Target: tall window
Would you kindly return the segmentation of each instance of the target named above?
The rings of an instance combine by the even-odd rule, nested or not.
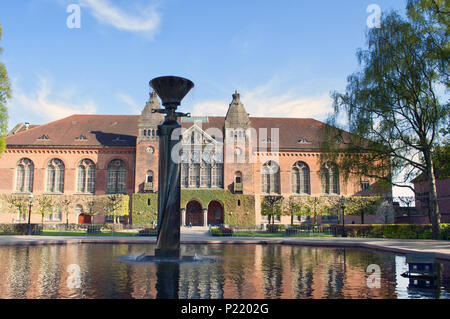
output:
[[[221,163],[216,162],[213,167],[212,170],[212,187],[216,187],[220,188],[223,187],[223,164]]]
[[[16,173],[16,183],[15,192],[33,192],[34,165],[32,161],[25,158],[20,160],[17,166]]]
[[[59,159],[53,159],[48,163],[47,170],[47,184],[46,191],[53,193],[64,193],[64,177],[65,167],[63,162]]]
[[[126,193],[126,183],[127,171],[125,163],[121,159],[117,159],[110,162],[107,169],[107,193],[112,194],[122,193]]]
[[[295,163],[292,169],[292,193],[297,194],[310,194],[310,170],[307,164],[303,162],[298,162],[296,163]]]
[[[211,186],[211,164],[204,161],[202,161],[201,172],[201,187],[205,187],[210,188]]]
[[[198,188],[200,185],[200,164],[198,163],[194,163],[190,165],[189,178],[189,183],[190,187],[194,188]]]
[[[339,171],[337,166],[335,163],[327,162],[323,167],[321,171],[322,183],[322,193],[327,194],[331,195],[332,194],[337,195],[340,193],[339,186]]]
[[[262,193],[267,194],[280,194],[280,183],[279,185],[280,177],[280,171],[279,166],[276,162],[272,161],[267,161],[263,166],[261,171],[262,185]]]
[[[79,164],[77,170],[77,192],[82,193],[87,193],[94,194],[95,176],[95,166],[94,162],[88,159],[83,159]]]
[[[188,188],[189,186],[189,163],[182,163],[181,166],[181,183],[182,187]]]

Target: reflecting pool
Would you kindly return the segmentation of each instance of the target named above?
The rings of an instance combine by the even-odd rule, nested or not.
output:
[[[368,250],[276,245],[182,245],[182,255],[215,256],[213,262],[169,264],[161,263],[123,263],[121,257],[145,254],[154,254],[155,245],[117,244],[84,244],[80,245],[69,245],[14,247],[0,247],[0,298],[177,298],[186,299],[249,298],[317,299],[324,298],[450,298],[450,263],[441,261],[439,277],[429,283],[428,288],[416,288],[418,282],[401,276],[408,268],[405,256]],[[379,265],[379,280],[377,286],[377,272],[368,265]]]

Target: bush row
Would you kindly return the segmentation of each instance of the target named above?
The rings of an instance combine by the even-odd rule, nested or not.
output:
[[[28,224],[0,224],[0,235],[27,235],[28,233]],[[31,224],[32,231],[32,235],[40,235],[42,232],[42,225],[40,224]]]
[[[432,239],[432,230],[431,225],[396,224],[391,225],[345,225],[345,231],[348,237],[373,238],[409,239]],[[443,240],[450,240],[450,224],[441,224],[441,235]],[[342,230],[342,226],[338,226],[338,233]]]
[[[233,234],[233,230],[229,228],[223,227],[215,227],[211,228],[211,235],[214,236],[225,237],[234,235]]]

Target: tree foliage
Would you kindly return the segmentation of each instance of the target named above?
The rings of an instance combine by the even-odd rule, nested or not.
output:
[[[126,195],[108,195],[104,201],[105,216],[112,216],[114,220],[114,224],[118,223],[118,218],[122,216],[127,216],[129,213],[129,197]]]
[[[44,219],[46,215],[50,215],[54,213],[54,200],[49,196],[47,196],[43,195],[36,198],[36,201],[38,205],[35,211],[39,214],[41,215],[41,223],[44,224]]]
[[[11,85],[8,76],[6,68],[4,63],[0,62],[0,155],[4,151],[6,146],[5,143],[5,137],[7,133],[7,125],[8,115],[7,111],[6,104],[11,97]],[[0,41],[2,37],[2,27],[0,24]],[[2,49],[0,46],[0,54],[2,53]]]
[[[450,115],[448,97],[440,95],[439,87],[448,83],[443,70],[448,68],[448,61],[442,59],[441,49],[446,40],[443,33],[432,33],[432,28],[426,28],[421,24],[405,19],[394,11],[382,17],[381,28],[370,29],[367,34],[367,49],[360,49],[357,54],[361,69],[349,76],[345,93],[333,92],[332,96],[334,101],[334,112],[324,129],[324,136],[322,161],[333,160],[338,163],[341,172],[375,178],[397,186],[413,188],[405,183],[422,173],[430,178],[430,208],[432,212],[433,236],[439,239],[439,227],[440,217],[436,197],[436,190],[433,169],[432,151],[441,138],[441,129],[448,125]],[[337,123],[343,114],[348,120],[348,125],[342,127]],[[398,177],[403,176],[403,180],[393,180],[392,176]]]

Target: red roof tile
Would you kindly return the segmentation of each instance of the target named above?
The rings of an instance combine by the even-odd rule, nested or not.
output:
[[[139,115],[73,115],[66,118],[28,129],[6,137],[6,143],[9,147],[16,146],[32,146],[67,147],[71,146],[84,147],[103,147],[122,146],[126,147],[135,146],[138,133],[138,125]],[[319,131],[325,124],[313,119],[275,118],[250,117],[252,127],[257,130],[267,128],[267,133],[270,138],[272,128],[279,128],[279,149],[283,150],[308,149],[318,149],[320,140]],[[210,128],[223,128],[225,121],[225,117],[208,117],[208,121],[200,124],[203,130]],[[186,128],[192,126],[193,122],[182,121],[182,126]],[[44,136],[48,136],[48,139],[39,139]]]

